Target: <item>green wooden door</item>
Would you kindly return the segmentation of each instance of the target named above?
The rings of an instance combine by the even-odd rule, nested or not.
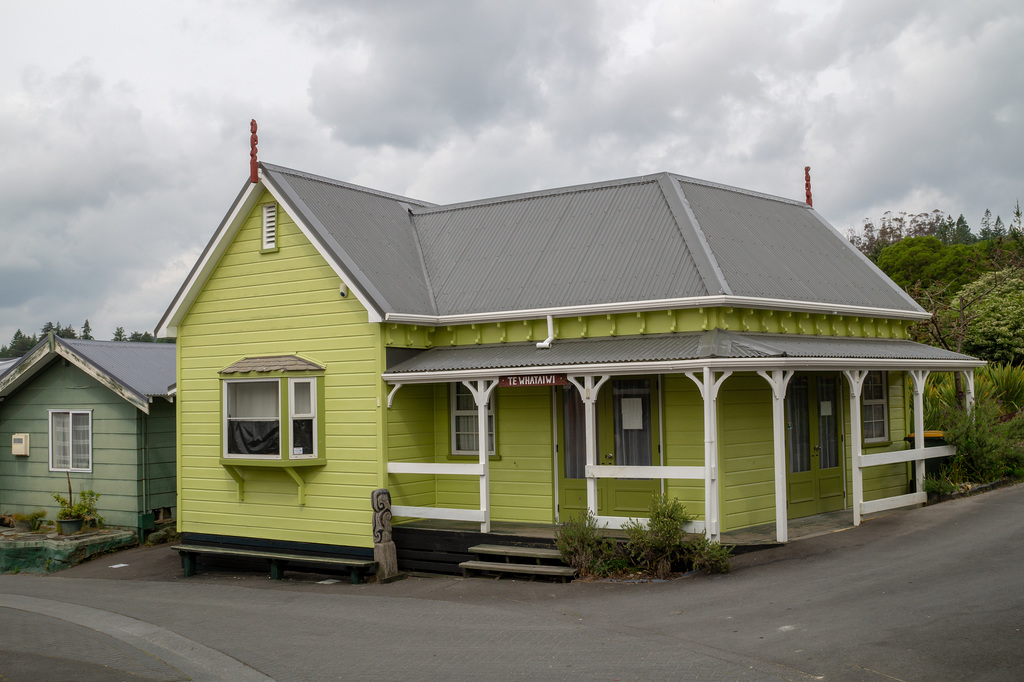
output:
[[[795,518],[841,509],[845,506],[842,464],[839,429],[839,376],[832,374],[796,374],[790,382],[786,397],[787,449],[787,481],[788,517]]]
[[[655,378],[610,379],[602,389],[595,405],[598,465],[647,466],[658,463],[657,453],[659,413]],[[584,407],[577,390],[570,386],[560,388],[556,396],[558,407],[558,474],[559,520],[563,522],[587,508],[585,469],[585,418]],[[647,517],[652,494],[661,489],[658,479],[615,479],[601,478],[597,484],[599,516]]]

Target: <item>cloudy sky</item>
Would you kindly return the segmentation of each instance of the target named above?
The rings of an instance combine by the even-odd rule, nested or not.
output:
[[[0,31],[0,343],[7,343],[17,327],[31,334],[49,320],[80,327],[87,317],[97,338],[110,338],[115,327],[151,331],[248,176],[249,119],[258,119],[261,160],[441,204],[665,170],[802,200],[804,165],[811,165],[815,208],[843,232],[887,211],[963,213],[976,232],[985,207],[1007,220],[1024,191],[1024,6],[1019,0],[750,0],[610,0],[190,2],[3,0]]]

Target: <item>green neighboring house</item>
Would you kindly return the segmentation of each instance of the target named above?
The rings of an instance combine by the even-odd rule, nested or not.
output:
[[[164,344],[62,339],[51,334],[0,376],[0,509],[5,513],[25,513],[42,507],[53,520],[58,509],[51,493],[67,494],[69,475],[76,498],[81,489],[91,489],[100,494],[98,509],[108,525],[131,529],[140,534],[153,527],[155,516],[171,518],[177,507],[175,477],[176,434],[173,389],[175,378],[175,350],[173,344]]]
[[[555,524],[587,508],[612,528],[645,514],[652,494],[662,491],[683,501],[708,536],[773,522],[780,542],[788,538],[788,519],[846,508],[858,524],[862,513],[925,499],[910,465],[945,451],[907,446],[912,403],[929,371],[959,371],[972,383],[977,359],[908,341],[907,326],[929,316],[807,204],[667,173],[440,206],[262,163],[257,177],[244,186],[156,329],[159,336],[177,338],[179,529],[188,541],[368,554],[372,546],[370,492],[387,487],[397,524],[424,519],[435,526],[493,531],[496,524]]]

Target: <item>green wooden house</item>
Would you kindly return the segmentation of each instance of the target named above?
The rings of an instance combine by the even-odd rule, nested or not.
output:
[[[779,541],[787,540],[787,519],[847,508],[858,523],[861,513],[925,499],[911,465],[945,451],[907,446],[913,404],[929,371],[963,371],[969,388],[979,360],[908,341],[907,326],[929,316],[807,204],[667,173],[440,206],[262,163],[258,175],[246,183],[165,314],[156,333],[177,338],[179,528],[190,540],[367,553],[372,546],[370,495],[378,487],[390,490],[396,524],[422,522],[489,533],[506,524],[550,526],[588,508],[610,528],[644,515],[654,493],[680,498],[712,539],[734,529],[774,522]]]
[[[63,339],[51,334],[0,376],[0,508],[5,514],[47,509],[50,520],[56,518],[57,507],[51,493],[67,495],[69,475],[75,495],[85,488],[100,493],[99,510],[107,525],[132,529],[140,534],[153,527],[156,516],[171,518],[176,507],[175,462],[175,414],[172,389],[175,379],[175,351],[172,344],[141,343]]]

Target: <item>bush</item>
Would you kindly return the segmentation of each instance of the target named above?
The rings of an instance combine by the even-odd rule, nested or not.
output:
[[[556,545],[564,562],[576,570],[580,576],[597,575],[607,575],[605,564],[614,556],[614,542],[602,536],[595,517],[588,508],[585,513],[570,517],[569,521],[558,526],[555,533]]]
[[[652,497],[648,520],[630,520],[624,527],[627,537],[626,552],[636,566],[661,578],[667,577],[671,572],[673,564],[682,558],[686,540],[685,525],[693,520],[684,507],[676,498],[670,500],[662,494],[657,494]]]
[[[1005,420],[1001,418],[1001,406],[996,399],[979,399],[970,411],[957,407],[945,407],[939,413],[939,424],[944,433],[944,440],[956,447],[957,453],[943,468],[942,477],[957,485],[967,482],[986,483],[1007,476],[1024,467],[1024,421],[1017,419]]]
[[[684,558],[690,565],[692,569],[715,574],[727,573],[731,571],[731,558],[732,547],[713,542],[707,539],[704,532],[687,542],[684,551]]]

